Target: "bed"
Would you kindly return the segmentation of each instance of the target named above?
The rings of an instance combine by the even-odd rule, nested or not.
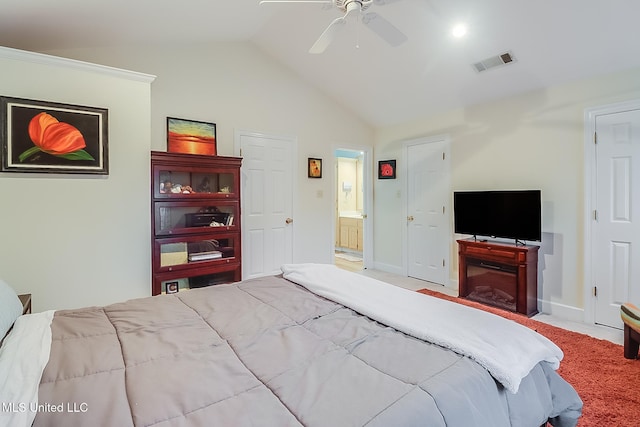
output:
[[[301,264],[283,266],[283,274],[119,303],[113,305],[19,316],[0,349],[0,425],[69,426],[474,426],[576,426],[583,404],[574,389],[555,372],[563,354],[554,344],[529,329],[489,313],[396,287],[331,265]]]

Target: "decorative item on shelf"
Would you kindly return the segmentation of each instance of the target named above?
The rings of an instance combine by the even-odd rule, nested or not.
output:
[[[308,178],[322,178],[322,159],[318,158],[308,158]]]
[[[211,193],[210,178],[207,176],[205,176],[200,183],[197,188],[197,191],[201,193]]]
[[[202,252],[199,252],[190,254],[189,256],[189,260],[190,262],[199,261],[209,260],[213,259],[222,258],[223,255],[221,251],[206,251]]]
[[[166,293],[168,294],[177,293],[179,290],[179,282],[177,281],[173,281],[171,282],[167,282],[166,285]]]
[[[188,250],[189,254],[198,253],[209,252],[216,251],[220,245],[218,240],[212,239],[205,240],[194,242],[188,243]]]
[[[161,194],[171,193],[172,188],[173,186],[172,182],[168,179],[162,179],[160,183],[160,187],[159,190]]]
[[[160,180],[160,184],[159,191],[162,194],[187,194],[196,193],[192,187],[186,184],[174,183],[172,182],[170,177],[166,176],[162,176]]]
[[[0,135],[2,163],[1,172],[20,172],[94,174],[108,175],[108,109],[8,97],[1,96],[0,101]]]
[[[224,226],[226,225],[228,221],[229,213],[224,212],[220,212],[217,208],[213,207],[214,210],[207,211],[203,212],[185,214],[185,223],[186,227],[200,227],[209,226],[213,227]]]
[[[396,159],[392,160],[385,160],[379,161],[378,176],[379,179],[396,179]]]
[[[167,118],[167,151],[171,153],[178,153],[195,154],[217,156],[216,124],[212,123],[168,117]],[[202,182],[201,186],[208,183]]]

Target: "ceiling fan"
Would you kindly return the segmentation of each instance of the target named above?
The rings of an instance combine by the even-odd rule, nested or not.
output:
[[[348,17],[353,16],[359,17],[362,23],[389,44],[394,47],[399,45],[407,40],[406,35],[384,18],[375,12],[366,12],[372,4],[381,5],[398,1],[396,0],[262,0],[259,4],[274,3],[314,3],[331,5],[343,12],[343,15],[333,20],[316,41],[308,53],[317,54],[324,52],[334,39],[336,34],[345,26]]]

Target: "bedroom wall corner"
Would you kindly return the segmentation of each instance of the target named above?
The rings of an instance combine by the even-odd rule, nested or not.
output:
[[[388,158],[401,157],[402,141],[420,136],[447,134],[451,136],[451,190],[522,189],[542,189],[543,240],[540,244],[538,275],[538,308],[547,313],[570,320],[582,321],[584,314],[584,265],[585,261],[583,240],[584,220],[584,108],[636,99],[640,96],[640,68],[571,82],[461,109],[453,110],[376,130],[376,153]],[[389,193],[389,189],[382,187],[387,183],[375,182],[376,197],[375,204],[376,219],[386,224],[404,223],[401,204],[387,203],[392,194],[381,197],[381,192]],[[400,237],[395,237],[382,247],[376,247],[376,265],[398,265],[398,254],[404,251]],[[458,272],[456,235],[452,239],[450,279],[453,284]],[[388,228],[376,227],[374,239],[386,239],[390,232]]]
[[[0,47],[0,68],[4,77],[0,80],[0,95],[108,109],[109,176],[42,173],[0,173],[1,215],[0,276],[19,293],[32,293],[33,311],[107,304],[122,300],[150,295],[150,161],[150,95],[153,76],[51,56]]]

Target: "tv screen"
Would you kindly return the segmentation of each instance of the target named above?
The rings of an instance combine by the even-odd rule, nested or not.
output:
[[[464,191],[454,192],[454,231],[459,234],[505,238],[520,240],[541,241],[541,190],[509,190],[507,191]]]

